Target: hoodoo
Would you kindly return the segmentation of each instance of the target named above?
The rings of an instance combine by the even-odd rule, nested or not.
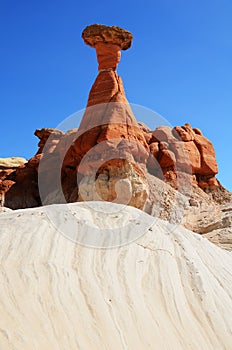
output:
[[[85,28],[82,34],[85,43],[96,49],[99,73],[90,91],[86,109],[79,128],[77,137],[72,146],[66,154],[64,164],[64,174],[66,165],[74,155],[78,162],[77,167],[77,172],[79,180],[78,193],[78,200],[102,200],[127,204],[143,209],[147,197],[148,189],[144,171],[149,149],[145,137],[134,116],[125,95],[122,80],[118,75],[116,69],[121,57],[121,50],[126,50],[131,46],[132,34],[121,28],[95,24]]]
[[[8,159],[2,159],[0,163],[0,205],[13,209],[33,207],[49,204],[83,201],[105,201],[133,206],[143,210],[150,214],[172,222],[183,223],[186,227],[200,233],[208,235],[210,239],[231,250],[231,228],[228,208],[224,206],[231,202],[231,194],[222,187],[215,176],[219,172],[213,145],[198,128],[194,128],[189,124],[173,127],[158,125],[155,130],[151,130],[144,124],[137,121],[126,98],[122,81],[117,72],[117,67],[120,61],[122,51],[131,48],[133,36],[129,31],[118,27],[95,24],[85,28],[82,34],[83,42],[96,51],[98,66],[98,74],[89,94],[86,108],[79,127],[74,124],[75,128],[64,132],[53,128],[36,129],[35,134],[39,139],[38,150],[29,161],[14,158],[14,162]],[[217,222],[213,225],[209,225],[205,213],[207,209]],[[217,227],[225,227],[227,233],[223,235],[218,234]]]

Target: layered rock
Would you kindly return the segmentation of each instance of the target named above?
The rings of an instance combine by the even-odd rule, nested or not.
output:
[[[232,309],[231,289],[232,281],[231,269],[232,257],[229,253],[217,248],[206,240],[181,227],[159,220],[131,207],[110,203],[93,202],[54,206],[0,214],[0,273],[1,327],[0,338],[1,350],[44,350],[117,350],[128,349],[143,350],[166,349],[179,350],[227,350],[231,349]],[[112,246],[118,244],[121,248],[111,249],[89,249],[85,245],[95,247],[99,241]],[[83,244],[74,244],[66,235],[74,230],[74,238]],[[58,219],[56,223],[52,224],[48,212]],[[97,233],[103,231],[103,235],[99,238]]]
[[[94,25],[86,28],[82,34],[85,43],[96,49],[99,73],[90,91],[86,109],[75,139],[65,156],[62,173],[62,181],[68,200],[92,200],[96,198],[111,201],[122,202],[143,209],[148,191],[145,175],[140,167],[145,167],[149,149],[145,138],[131,110],[125,95],[122,81],[115,70],[120,60],[120,50],[125,50],[131,46],[132,34],[125,30],[117,27],[110,27],[99,25]],[[72,187],[67,194],[69,178],[66,169],[70,174],[70,159],[79,179],[78,190]],[[127,193],[121,197],[115,187],[121,188]]]
[[[206,235],[215,241],[222,242],[217,236],[210,236],[212,231],[204,231],[208,224],[203,217],[204,210],[199,209],[202,204],[213,203],[214,211],[223,212],[220,206],[231,201],[231,196],[220,184],[215,176],[218,171],[215,153],[212,143],[206,138],[198,128],[192,128],[190,124],[174,127],[160,126],[151,131],[144,123],[137,122],[126,98],[122,81],[115,70],[120,60],[120,51],[131,47],[132,34],[120,28],[95,25],[86,28],[82,35],[85,43],[96,49],[99,73],[90,91],[86,109],[79,127],[65,133],[56,129],[45,128],[36,130],[35,135],[39,138],[38,151],[29,161],[17,159],[0,159],[0,195],[1,205],[14,209],[38,206],[42,204],[100,200],[131,205],[144,210],[150,214],[175,223],[181,223],[181,215],[186,218],[185,226]],[[191,226],[192,207],[200,210],[199,217],[193,219],[196,225]],[[211,228],[224,227],[224,217],[222,213],[218,220]],[[227,247],[230,247],[230,236],[227,240]],[[199,225],[201,214],[203,229]],[[229,237],[232,231],[226,227]]]
[[[56,146],[59,142],[63,134],[64,133],[59,130],[52,128],[44,128],[40,129],[37,129],[34,134],[34,135],[38,137],[40,141],[39,141],[38,145],[39,149],[38,148],[37,154],[41,154],[43,151],[45,145],[46,143],[46,152],[51,154],[55,150]]]
[[[128,49],[132,42],[132,34],[122,28],[99,25],[93,25],[86,27],[82,34],[85,43],[96,49],[99,73],[90,91],[86,109],[79,128],[71,130],[65,134],[59,130],[46,128],[36,130],[35,135],[39,138],[38,151],[28,162],[17,168],[6,169],[0,174],[1,184],[1,192],[5,198],[5,204],[12,208],[16,208],[40,205],[42,196],[42,203],[54,203],[58,202],[100,199],[110,201],[123,202],[142,209],[146,202],[149,190],[146,179],[149,173],[169,183],[175,188],[187,194],[195,183],[207,192],[221,187],[215,176],[218,170],[215,154],[212,144],[204,137],[199,129],[194,129],[188,124],[173,128],[161,126],[152,131],[145,125],[137,122],[126,98],[122,81],[118,75],[116,69],[120,59],[120,51]],[[38,188],[38,171],[39,175],[40,194]]]
[[[11,176],[10,175],[15,172],[17,168],[24,165],[28,161],[24,158],[20,157],[10,157],[8,158],[0,158],[0,207],[5,205],[5,195],[9,190],[14,183],[15,182],[11,180]]]
[[[39,206],[41,203],[39,198],[39,194],[37,180],[38,176],[37,171],[35,165],[31,160],[27,162],[24,158],[14,157],[11,158],[0,159],[0,201],[2,206],[8,207],[12,209],[25,208]],[[36,165],[38,166],[39,159]]]
[[[232,251],[232,198],[226,203],[223,199],[223,204],[219,205],[215,205],[215,201],[197,201],[195,200],[190,209],[185,212],[184,221],[183,223],[186,228],[202,235],[207,238],[212,242],[216,244],[222,248]]]

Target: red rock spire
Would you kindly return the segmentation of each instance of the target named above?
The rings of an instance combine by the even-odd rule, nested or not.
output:
[[[114,26],[111,27],[103,25],[95,24],[89,26],[85,28],[82,34],[83,39],[86,44],[96,49],[97,57],[99,65],[99,71],[104,70],[116,70],[117,64],[119,63],[121,55],[120,51],[128,49],[131,45],[133,37],[132,34],[124,29]]]
[[[90,130],[92,128],[98,128],[99,130],[93,143],[89,147],[93,146],[101,141],[114,138],[125,139],[130,139],[139,143],[147,149],[146,141],[132,112],[126,98],[121,78],[117,74],[116,69],[120,59],[120,51],[128,49],[131,45],[132,39],[132,34],[121,28],[113,26],[111,27],[103,25],[94,24],[85,28],[82,34],[85,43],[96,49],[98,62],[99,73],[91,89],[87,104],[87,108],[82,120],[79,130],[82,131]]]
[[[115,183],[119,181],[127,179],[130,171],[131,195],[134,199],[135,193],[138,198],[136,181],[142,190],[142,201],[137,205],[142,209],[146,196],[146,186],[143,184],[145,180],[143,175],[137,164],[138,163],[145,165],[148,154],[148,146],[126,98],[121,78],[117,74],[116,69],[121,57],[121,50],[126,50],[131,46],[132,38],[132,34],[124,29],[115,26],[111,27],[103,25],[94,24],[85,28],[82,34],[85,43],[96,49],[99,73],[91,89],[88,100],[86,110],[84,114],[78,131],[79,136],[73,144],[75,157],[80,159],[80,165],[77,165],[77,170],[79,175],[87,177],[96,175],[96,178],[107,173],[108,178],[105,188],[111,183]],[[114,200],[117,196],[112,188],[105,194],[100,193],[101,197],[106,200]],[[132,177],[136,178],[137,175],[138,180],[133,182]],[[95,173],[98,168],[97,176]],[[133,200],[128,203],[134,203]]]
[[[82,34],[85,43],[90,46],[96,49],[99,74],[90,92],[87,107],[89,107],[101,103],[117,102],[128,103],[126,99],[122,81],[118,75],[116,69],[121,57],[121,50],[126,50],[131,46],[132,40],[132,34],[125,30],[115,26],[111,27],[102,25],[95,24],[85,28]]]

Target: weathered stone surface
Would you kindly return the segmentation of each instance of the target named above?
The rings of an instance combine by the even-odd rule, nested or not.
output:
[[[127,104],[128,103],[126,99],[124,90],[121,78],[117,74],[115,71],[111,70],[112,71],[103,71],[99,73],[90,91],[88,100],[87,107],[94,106],[98,104],[102,104],[112,102],[118,102]]]
[[[232,250],[232,207],[231,203],[227,204],[220,205],[216,205],[212,201],[210,202],[198,201],[196,206],[193,207],[188,210],[185,215],[185,221],[184,226],[193,231],[203,235],[211,241],[221,247],[228,250]]]
[[[79,195],[78,200],[83,201],[101,200],[130,205],[143,210],[148,194],[148,185],[145,177],[143,173],[136,164],[131,163],[124,159],[118,159],[112,160],[104,164],[99,170],[96,176],[94,176],[89,173],[82,178],[79,184]]]
[[[157,142],[152,142],[149,146],[150,152],[153,157],[157,158],[160,150],[159,145],[159,143]]]
[[[221,186],[220,185],[219,181],[214,177],[216,176],[208,175],[197,175],[198,181],[198,186],[203,189],[203,190],[207,192],[207,190],[213,190]]]
[[[94,25],[87,26],[82,33],[82,39],[83,37],[85,43],[90,46],[95,48],[97,43],[110,44],[114,44],[119,46],[121,50],[125,50],[129,48],[131,45],[133,37],[131,33],[128,31],[119,27],[115,26],[109,26],[97,24],[92,24]]]
[[[190,142],[185,142],[183,146],[185,150],[186,153],[187,151],[187,156],[189,160],[191,167],[192,172],[193,174],[197,174],[199,171],[201,167],[201,156],[196,146],[193,141],[188,141]]]
[[[53,153],[60,139],[63,134],[63,132],[59,130],[52,128],[43,128],[41,129],[37,129],[34,133],[34,135],[38,137],[40,140],[38,144],[39,149],[37,152],[37,154],[39,154],[43,152],[43,149],[46,143],[46,152]]]
[[[107,45],[104,43],[100,42],[95,45],[98,63],[98,70],[100,71],[105,70],[107,71],[108,69],[112,70],[116,70],[117,66],[120,61],[121,56],[120,47],[119,45],[114,45],[116,44],[108,43]]]
[[[64,133],[66,134],[62,136],[58,144],[57,145],[56,150],[59,155],[60,159],[64,160],[64,164],[66,160],[66,158],[65,157],[68,151],[70,154],[70,159],[67,161],[71,162],[71,156],[72,158],[74,156],[75,152],[72,148],[73,147],[72,145],[74,141],[78,138],[78,128],[74,128]],[[68,165],[68,164],[69,163],[65,164]],[[72,149],[72,151],[70,150]],[[72,156],[71,155],[72,152]]]
[[[193,128],[193,132],[194,130],[195,134],[199,135],[202,135],[202,131],[198,128]]]
[[[213,190],[219,187],[220,187],[219,181],[215,178],[217,177],[211,177],[208,181],[209,189]]]
[[[176,171],[192,174],[192,177],[196,175],[200,187],[204,190],[210,189],[212,190],[220,186],[214,175],[218,172],[215,152],[212,144],[208,139],[204,137],[199,129],[193,129],[190,124],[186,124],[183,126],[179,126],[172,129],[167,126],[157,127],[152,133],[153,136],[158,142],[160,150],[168,150],[173,152],[176,158],[175,163],[171,165],[171,158],[168,158],[168,154],[166,151],[163,159],[159,155],[159,161],[162,169],[164,170],[165,174],[164,178],[168,181],[175,175],[169,175]],[[168,170],[168,177],[165,169],[169,166],[173,168]],[[152,168],[152,164],[149,159],[149,167]]]
[[[216,177],[217,166],[214,149],[210,141],[205,138],[199,129],[192,128],[190,124],[173,128],[166,126],[161,126],[152,131],[143,123],[136,120],[126,98],[121,78],[117,74],[116,69],[120,59],[120,50],[126,49],[131,45],[132,35],[123,29],[98,25],[94,25],[84,29],[83,36],[85,43],[95,48],[99,66],[99,73],[90,91],[86,109],[79,128],[71,130],[65,134],[59,130],[46,128],[36,130],[35,135],[40,139],[38,153],[28,161],[11,168],[0,166],[0,195],[1,205],[6,205],[14,209],[40,205],[41,201],[38,186],[38,172],[42,175],[45,197],[43,204],[60,203],[63,199],[68,202],[84,200],[93,200],[97,199],[132,205],[138,208],[147,210],[147,202],[151,188],[151,183],[147,184],[147,179],[150,175],[155,179],[160,178],[187,197],[192,189],[194,194],[191,203],[195,201],[199,204],[194,195],[199,191],[207,196],[206,200],[223,190]],[[155,198],[151,199],[149,206],[154,204]]]
[[[201,165],[201,156],[198,150],[193,141],[185,142],[181,142],[177,140],[175,140],[170,143],[170,148],[174,153],[176,157],[176,165],[179,171],[183,171],[194,174],[200,169]]]
[[[201,135],[196,134],[195,137],[194,141],[201,155],[201,167],[197,173],[201,175],[210,175],[210,174],[214,175],[218,173],[218,168],[216,160],[216,157],[213,145],[212,144],[207,138]]]
[[[116,70],[118,64],[120,60],[121,55],[120,50],[124,50],[128,49],[131,45],[132,39],[133,38],[131,33],[121,28],[113,26],[113,27],[102,25],[97,24],[86,27],[82,34],[82,39],[83,37],[85,43],[96,49],[97,58],[99,66],[98,67],[99,71]]]
[[[0,213],[7,213],[8,211],[8,213],[12,211],[11,209],[6,207],[1,207],[0,205]]]
[[[44,154],[41,153],[37,154],[30,159],[27,164],[28,167],[36,169],[38,171],[39,164],[41,159],[42,159],[43,155]]]
[[[5,198],[10,189],[15,183],[15,177],[16,169],[21,168],[19,167],[24,167],[24,164],[28,161],[24,158],[18,157],[10,157],[8,158],[0,158],[0,206],[5,206],[6,202]]]
[[[40,139],[38,152],[27,163],[25,159],[0,159],[0,205],[14,209],[31,207],[46,204],[80,201],[101,200],[130,205],[143,210],[150,214],[177,224],[182,223],[188,228],[204,235],[213,242],[226,249],[231,249],[232,234],[231,223],[231,208],[224,207],[225,202],[231,202],[231,195],[223,188],[215,177],[218,169],[214,149],[210,141],[203,136],[201,130],[194,128],[189,124],[173,128],[161,126],[152,131],[143,123],[137,122],[126,98],[122,81],[116,71],[120,58],[120,50],[126,49],[131,45],[132,35],[128,32],[119,28],[94,25],[84,29],[83,36],[85,43],[95,48],[99,66],[99,73],[91,89],[86,109],[79,128],[70,130],[65,134],[57,129],[45,128],[36,130],[35,135]],[[38,171],[40,176],[40,193],[38,186]]]
[[[160,165],[162,169],[165,169],[170,167],[174,167],[176,163],[176,159],[175,154],[171,151],[166,149],[162,149],[159,154],[158,160]]]
[[[159,126],[161,127],[157,127],[153,132],[152,130],[152,135],[160,142],[165,141],[163,142],[171,143],[172,141],[176,141],[176,137],[173,134],[172,129],[168,126]]]
[[[15,170],[5,179],[0,184],[0,192],[2,193],[2,197],[4,197],[2,205],[4,205],[12,209],[26,208],[31,207],[35,207],[41,205],[41,201],[40,201],[38,188],[37,177],[37,173],[36,168],[29,166],[27,162],[26,164],[19,167]]]
[[[141,163],[145,164],[149,154],[149,149],[143,133],[131,110],[126,98],[121,78],[117,75],[116,70],[117,65],[120,59],[120,50],[128,48],[131,45],[132,35],[122,29],[96,25],[88,27],[84,30],[82,36],[85,42],[96,49],[99,66],[99,73],[89,95],[87,107],[78,130],[77,137],[68,151],[65,158],[65,164],[69,164],[69,158],[75,159],[72,164],[76,162],[76,169],[78,176],[83,176],[81,188],[88,186],[87,193],[91,193],[88,184],[92,184],[91,179],[96,178],[96,184],[103,183],[99,179],[104,178],[105,169],[102,165],[111,160],[109,174],[106,187],[98,185],[99,196],[104,199],[110,200],[115,197],[115,191],[112,186],[121,183],[126,188],[127,184],[132,183],[131,188],[137,199],[139,191],[142,199],[145,193],[141,188],[140,181],[134,182],[131,180],[137,178],[138,169],[134,166],[129,168],[122,166],[123,160],[129,164]],[[79,201],[84,197],[80,193]],[[99,173],[99,168],[104,172],[103,174]],[[126,170],[128,170],[128,177],[126,180]],[[64,180],[63,186],[67,187]],[[123,169],[120,170],[121,165]],[[76,193],[75,189],[72,190]]]
[[[149,145],[154,142],[156,142],[156,141],[153,136],[152,133],[153,132],[143,132],[145,139],[147,144]]]
[[[10,157],[6,158],[0,158],[0,169],[3,168],[15,168],[21,165],[26,163],[28,161],[24,158],[20,157]]]
[[[146,133],[151,133],[152,132],[148,126],[144,123],[142,122],[138,122],[138,124],[142,131]]]
[[[181,140],[186,142],[189,141],[194,141],[195,137],[195,134],[190,124],[185,124],[185,125],[181,127],[179,126],[174,127],[174,131],[178,134]]]

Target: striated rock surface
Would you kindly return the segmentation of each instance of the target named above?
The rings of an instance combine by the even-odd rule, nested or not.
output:
[[[0,158],[0,207],[1,207],[5,205],[5,197],[6,193],[10,190],[11,186],[15,183],[13,180],[14,176],[10,174],[17,172],[16,171],[16,169],[24,166],[24,164],[28,162],[25,158],[19,157],[9,157],[7,158]]]
[[[206,202],[197,203],[186,213],[184,226],[189,229],[204,236],[205,237],[222,248],[232,251],[232,201],[226,204],[220,205],[216,205],[212,202]]]
[[[216,247],[204,238],[185,229],[154,218],[132,207],[101,202],[49,206],[0,214],[0,274],[1,326],[0,339],[1,349],[12,349],[27,350],[38,349],[99,350],[108,349],[112,350],[133,349],[139,350],[156,349],[177,349],[196,350],[230,349],[232,326],[231,272],[232,258],[231,254]],[[130,236],[134,229],[140,231],[140,238],[124,246],[113,249],[91,249],[79,244],[75,244],[64,236],[59,229],[65,227],[72,230],[71,224],[67,219],[67,206],[72,218],[76,218],[77,227],[76,234],[82,237],[89,233],[94,238],[93,228],[101,230],[107,227],[109,232],[117,229],[118,235]],[[51,223],[48,213],[53,213],[59,224],[58,230]]]
[[[205,192],[199,187],[197,183],[192,183],[191,192],[187,196],[181,193],[165,182],[152,175],[148,174],[147,179],[149,186],[149,197],[146,203],[145,211],[155,217],[159,217],[171,223],[181,225],[192,231],[204,236],[212,242],[224,249],[232,250],[232,213],[231,209],[232,205],[232,194],[223,188],[222,187],[218,187],[213,190]]]
[[[98,67],[99,71],[116,70],[117,64],[119,63],[121,55],[120,50],[124,50],[128,49],[131,45],[133,37],[132,34],[124,29],[114,26],[108,26],[96,24],[86,27],[82,34],[82,39],[83,37],[85,43],[96,49],[96,52],[99,66]]]

